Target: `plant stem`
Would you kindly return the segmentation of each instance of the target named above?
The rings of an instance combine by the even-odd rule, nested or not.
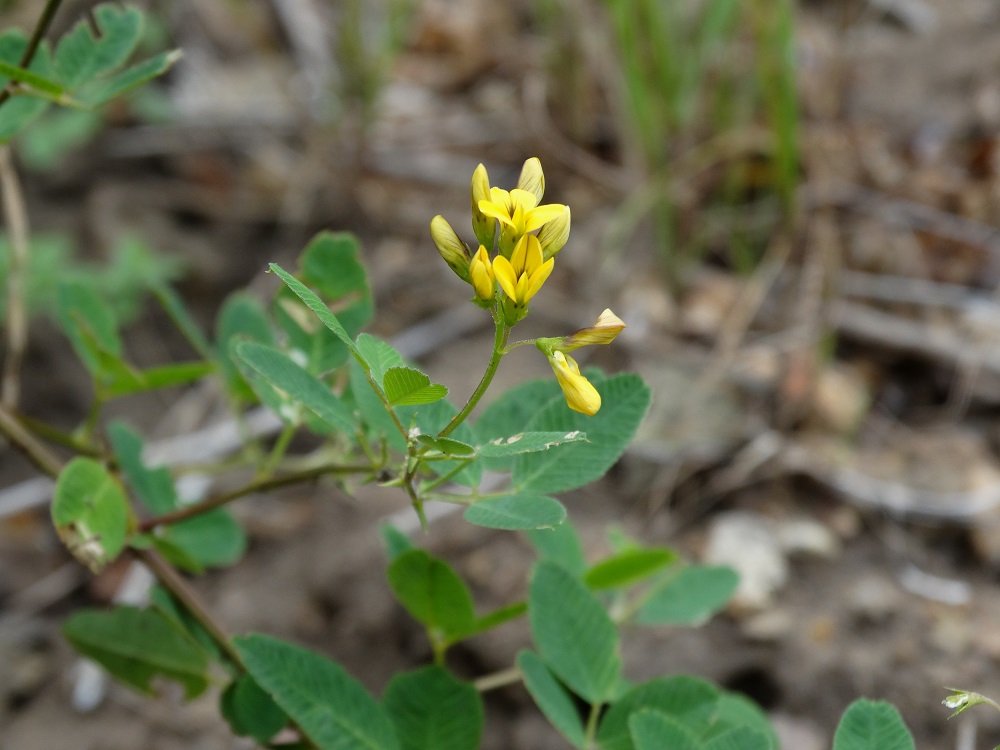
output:
[[[281,459],[284,455],[296,431],[297,427],[293,424],[288,424],[284,428],[276,440],[271,452],[261,467],[261,474],[264,476],[271,476]]]
[[[474,680],[473,685],[480,693],[499,688],[521,681],[522,677],[520,670],[516,666],[485,675]]]
[[[24,427],[17,417],[5,407],[0,404],[0,431],[40,470],[51,478],[57,478],[63,466],[61,459]]]
[[[10,252],[7,271],[6,354],[0,387],[0,402],[9,409],[16,409],[20,394],[20,371],[28,339],[28,326],[25,297],[25,279],[29,257],[30,248],[28,219],[23,194],[9,145],[2,145],[0,149],[0,183],[2,187],[3,213],[10,240]]]
[[[62,0],[48,0],[36,24],[31,37],[19,63],[19,67],[27,69],[31,62],[41,42],[43,37],[51,23]],[[15,83],[12,79],[0,93],[0,105],[12,96],[12,87]]]
[[[456,414],[448,424],[438,433],[438,437],[445,437],[457,428],[468,416],[478,403],[489,386],[498,368],[500,361],[504,355],[506,345],[510,332],[500,312],[494,307],[495,336],[493,352],[481,381],[461,411]]]
[[[131,549],[133,556],[147,567],[153,573],[160,584],[174,596],[193,617],[232,662],[245,672],[245,667],[239,654],[232,645],[229,638],[201,603],[197,596],[180,574],[157,553],[153,550]]]
[[[585,743],[584,747],[588,749],[592,747],[596,734],[602,704],[598,703],[593,703],[591,707],[588,717],[585,733]]]
[[[301,483],[327,475],[358,474],[378,471],[380,467],[372,465],[323,465],[288,474],[256,479],[239,488],[201,501],[168,513],[145,520],[138,525],[139,532],[147,532],[159,526],[177,523],[194,517],[223,506],[239,498],[256,492],[260,492]]]
[[[73,436],[62,431],[42,421],[21,413],[17,413],[16,417],[25,429],[50,442],[68,449],[77,454],[99,459],[104,457],[102,451],[95,446],[84,443]]]

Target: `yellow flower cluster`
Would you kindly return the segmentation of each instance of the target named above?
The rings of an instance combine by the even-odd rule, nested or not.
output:
[[[431,236],[441,256],[457,275],[472,286],[475,303],[494,312],[498,325],[513,326],[527,315],[529,304],[552,272],[556,256],[568,241],[571,219],[570,207],[559,204],[541,204],[546,184],[540,161],[534,157],[525,161],[516,187],[509,191],[490,185],[486,169],[481,163],[474,172],[471,183],[472,224],[479,246],[473,254],[442,215],[435,216],[430,225]],[[536,346],[546,355],[571,409],[589,415],[597,414],[602,399],[596,388],[581,374],[577,362],[567,354],[586,345],[609,344],[626,325],[609,309],[603,312],[594,325],[562,338],[536,339]]]

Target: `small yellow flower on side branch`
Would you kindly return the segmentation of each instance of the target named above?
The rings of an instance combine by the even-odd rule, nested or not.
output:
[[[477,300],[486,303],[492,303],[495,291],[495,275],[491,261],[485,247],[481,245],[469,265],[469,271],[470,281],[474,289]]]
[[[579,367],[575,360],[559,351],[554,351],[548,359],[566,399],[569,408],[589,416],[595,415],[601,407],[601,397],[594,386],[580,373]]]
[[[436,215],[430,223],[430,231],[432,238],[439,253],[452,270],[463,280],[470,281],[469,270],[470,259],[468,250],[449,223],[442,215]]]
[[[496,279],[507,296],[517,308],[524,308],[541,287],[550,274],[554,266],[554,259],[544,261],[538,238],[533,235],[523,235],[517,244],[509,260],[500,254],[493,260],[493,269]]]
[[[557,342],[554,347],[557,351],[570,352],[585,346],[596,345],[609,345],[627,325],[609,309],[605,309],[601,314],[593,326],[579,330]]]

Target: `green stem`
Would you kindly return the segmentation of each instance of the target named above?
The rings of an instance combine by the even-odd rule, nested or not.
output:
[[[284,428],[277,439],[266,461],[262,467],[261,472],[262,476],[268,476],[272,475],[279,462],[284,455],[297,429],[296,425],[292,424],[288,424]]]
[[[104,458],[102,451],[94,446],[84,443],[72,436],[42,421],[18,412],[16,416],[23,426],[38,436],[50,442],[68,449],[77,454],[94,458]]]
[[[423,495],[451,479],[467,467],[472,459],[465,460],[455,459],[460,462],[456,467],[428,483],[421,486],[420,490]]]
[[[516,667],[509,668],[485,675],[474,680],[473,685],[480,693],[499,688],[521,681],[522,677],[520,670]]]
[[[52,479],[57,479],[64,462],[27,430],[14,414],[0,404],[0,432],[8,438],[14,446],[22,452],[35,466]]]
[[[596,734],[602,704],[598,703],[593,703],[591,707],[588,717],[585,733],[585,748],[592,748]]]
[[[288,474],[258,479],[232,491],[208,498],[199,502],[171,512],[145,520],[138,525],[139,532],[147,532],[159,526],[178,523],[223,506],[237,499],[253,493],[271,490],[304,482],[327,475],[374,473],[382,467],[371,465],[323,465]]]
[[[507,341],[509,337],[510,331],[499,311],[494,308],[495,335],[493,352],[482,379],[476,389],[460,412],[455,415],[445,428],[438,433],[438,437],[445,437],[457,428],[468,416],[482,398],[489,386],[498,368],[500,361],[504,355]]]

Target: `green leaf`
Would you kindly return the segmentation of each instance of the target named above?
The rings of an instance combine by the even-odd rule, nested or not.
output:
[[[159,675],[182,684],[186,698],[191,699],[202,693],[208,685],[208,655],[202,648],[156,610],[118,607],[108,612],[88,610],[75,612],[63,623],[63,634],[78,652],[100,664],[116,678],[143,692],[153,693],[151,681],[154,676]]]
[[[248,295],[240,292],[228,296],[220,309],[216,323],[217,354],[227,391],[231,397],[242,403],[254,402],[257,398],[235,364],[233,349],[238,340],[248,340],[270,345],[275,341],[270,322],[264,310],[256,300]]]
[[[724,733],[713,738],[701,745],[701,750],[771,750],[772,745],[768,736],[761,732],[747,727],[739,727],[728,730]]]
[[[212,636],[190,612],[164,588],[158,584],[150,588],[150,605],[157,611],[169,620],[182,632],[191,638],[216,660],[227,662],[229,657],[222,652],[219,645]]]
[[[480,456],[487,458],[495,458],[513,456],[526,453],[545,451],[556,446],[587,441],[587,434],[576,430],[568,433],[556,432],[524,432],[501,438],[496,438],[478,448],[478,452]]]
[[[382,523],[379,528],[387,554],[390,560],[394,560],[401,554],[415,548],[408,536],[394,526],[388,523]]]
[[[781,750],[781,743],[765,712],[754,701],[742,694],[730,692],[723,692],[720,697],[711,729],[701,737],[703,742],[727,731],[734,728],[749,728],[764,735],[768,739],[767,750]]]
[[[559,451],[525,454],[516,457],[513,467],[513,484],[520,490],[543,493],[562,492],[582,486],[603,476],[622,454],[634,435],[649,406],[650,390],[637,375],[622,374],[595,384],[602,397],[604,406],[593,418],[572,411],[561,401],[550,401],[529,424],[529,431],[586,432],[590,442],[564,446]]]
[[[566,518],[566,510],[556,499],[540,495],[506,495],[479,500],[468,507],[464,513],[464,519],[469,523],[494,529],[513,530],[551,529],[563,523]]]
[[[83,86],[77,94],[77,99],[85,106],[96,107],[165,73],[183,56],[180,50],[164,52],[128,68],[104,80],[99,80]]]
[[[317,315],[319,319],[328,329],[334,333],[337,337],[359,361],[367,372],[371,368],[364,359],[355,343],[342,324],[321,299],[301,282],[276,264],[272,263],[268,265],[271,271],[277,274],[293,293],[311,310]]]
[[[386,373],[390,368],[404,366],[404,359],[401,354],[388,343],[370,334],[362,333],[357,338],[356,344],[364,360],[369,364],[372,377],[377,384],[382,384]]]
[[[562,567],[575,576],[580,577],[585,572],[587,565],[579,535],[571,523],[566,522],[554,528],[543,530],[530,531],[525,534],[541,560],[550,561]]]
[[[666,747],[672,750],[701,750],[700,745],[695,737],[682,726],[666,715],[656,710],[645,709],[633,713],[628,720],[628,727],[635,750],[661,750]]]
[[[54,65],[59,78],[69,89],[73,89],[124,64],[135,48],[141,36],[143,19],[140,10],[128,7],[119,9],[109,3],[97,7],[93,12],[100,34],[100,38],[95,38],[86,19],[78,22],[71,31],[63,36],[55,49]]]
[[[144,446],[141,437],[123,422],[116,420],[107,425],[107,433],[119,465],[126,478],[140,500],[153,512],[159,515],[175,510],[177,506],[177,498],[175,486],[170,472],[166,467],[148,468],[143,461],[142,454]]]
[[[576,748],[584,748],[586,743],[584,726],[578,708],[571,696],[550,671],[541,658],[531,651],[521,651],[517,658],[517,666],[522,676],[526,688],[542,712],[552,725]]]
[[[6,62],[0,59],[0,76],[25,84],[41,92],[48,94],[53,97],[58,97],[65,89],[61,85],[34,72]]]
[[[256,634],[232,640],[250,674],[311,740],[323,750],[400,750],[391,721],[371,695],[339,665],[313,652],[268,636]]]
[[[726,566],[713,566],[691,565],[685,567],[650,596],[640,610],[635,621],[641,625],[681,624],[695,626],[701,624],[725,606],[738,586],[739,578],[735,571]]]
[[[394,406],[420,405],[434,402],[446,397],[448,391],[445,386],[438,384],[432,384],[429,377],[422,372],[413,368],[396,366],[389,368],[385,373],[383,383],[386,396],[390,403]]]
[[[602,590],[631,585],[651,575],[660,569],[676,562],[679,556],[672,550],[667,548],[631,548],[623,551],[594,565],[584,576],[584,581],[592,590]]]
[[[393,560],[388,569],[388,581],[397,598],[410,614],[427,628],[433,641],[437,639],[435,634],[439,634],[445,639],[454,639],[473,629],[476,620],[471,595],[465,583],[446,562],[431,556],[423,550],[415,549],[402,553]]]
[[[201,568],[229,565],[241,558],[245,551],[247,542],[245,533],[226,510],[219,508],[167,527],[155,540],[158,549],[173,562],[193,572],[200,572]],[[112,422],[108,428],[108,434],[122,470],[129,483],[146,506],[158,516],[180,508],[172,477],[165,467],[147,468],[142,459],[143,444],[139,435],[120,422]]]
[[[396,675],[387,687],[382,700],[383,707],[393,721],[402,750],[478,750],[484,721],[484,710],[479,693],[472,685],[459,681],[439,666],[429,666],[414,672]]]
[[[99,376],[104,368],[98,352],[98,348],[119,357],[121,353],[121,342],[117,329],[117,322],[110,307],[93,287],[77,282],[68,281],[60,284],[57,294],[57,310],[60,326],[69,338],[75,351],[92,375]]]
[[[632,688],[613,704],[601,720],[597,735],[598,743],[602,750],[636,750],[631,738],[628,725],[629,718],[635,713],[647,708],[659,711],[692,733],[699,734],[711,721],[716,711],[720,696],[720,690],[706,681],[686,676],[675,676],[652,680]]]
[[[51,514],[58,534],[71,553],[95,572],[117,556],[123,548],[129,525],[129,509],[122,488],[100,463],[90,459],[77,457],[66,465],[58,477],[51,506]]]
[[[529,619],[534,642],[549,668],[572,690],[592,704],[607,702],[613,695],[620,677],[621,663],[618,631],[601,604],[579,580],[554,563],[540,562],[534,566],[529,586]]]
[[[471,458],[475,456],[476,450],[474,447],[463,442],[452,438],[421,434],[417,436],[417,440],[421,445],[425,446],[432,451],[447,456],[458,458]]]
[[[31,96],[14,96],[0,107],[0,143],[5,143],[23,130],[51,105],[47,100]],[[0,34],[0,60],[11,66],[18,67],[27,47],[28,39],[20,30],[9,30]],[[36,53],[29,67],[30,71],[49,79],[51,72],[51,62],[47,45],[43,42]],[[10,79],[0,72],[0,88],[6,87]]]
[[[206,360],[213,360],[216,355],[203,332],[188,310],[183,300],[171,286],[161,282],[154,282],[150,288],[157,300],[185,338],[202,358]]]
[[[229,512],[221,507],[184,521],[172,524],[164,534],[164,538],[171,541],[196,560],[202,567],[222,567],[231,565],[241,559],[246,552],[247,544],[246,533]]]
[[[279,350],[263,344],[244,341],[236,344],[236,354],[271,385],[287,394],[293,400],[302,404],[327,424],[343,433],[353,434],[355,428],[353,416],[331,389]]]
[[[195,382],[214,372],[214,364],[207,362],[190,362],[167,365],[141,370],[135,370],[118,357],[109,358],[100,356],[102,370],[101,377],[104,383],[104,392],[107,397],[120,397],[163,388],[185,385]]]
[[[250,736],[261,744],[267,744],[271,738],[287,724],[288,719],[287,715],[268,693],[264,691],[250,675],[243,674],[239,676],[228,685],[220,697],[220,712],[229,724],[233,733],[239,736]]]
[[[555,378],[547,378],[525,382],[506,392],[489,404],[475,423],[474,428],[477,444],[484,444],[524,432],[533,418],[550,401],[562,400],[561,390]],[[492,471],[509,471],[513,462],[510,457],[484,457],[484,467]]]
[[[833,750],[914,750],[914,740],[897,709],[888,702],[859,699],[850,705],[842,716],[834,736]]]
[[[300,256],[297,276],[305,286],[312,289],[334,313],[348,335],[354,338],[372,318],[373,303],[365,269],[360,259],[360,250],[356,237],[347,233],[320,232],[310,242]],[[343,365],[348,358],[348,349],[336,335],[321,324],[314,314],[287,288],[283,287],[275,297],[274,314],[279,323],[288,336],[290,348],[301,352],[307,360],[306,368],[315,374],[325,373]]]
[[[519,618],[527,612],[527,603],[522,601],[505,606],[491,612],[477,619],[473,627],[467,635],[472,636],[486,631],[510,621]]]

